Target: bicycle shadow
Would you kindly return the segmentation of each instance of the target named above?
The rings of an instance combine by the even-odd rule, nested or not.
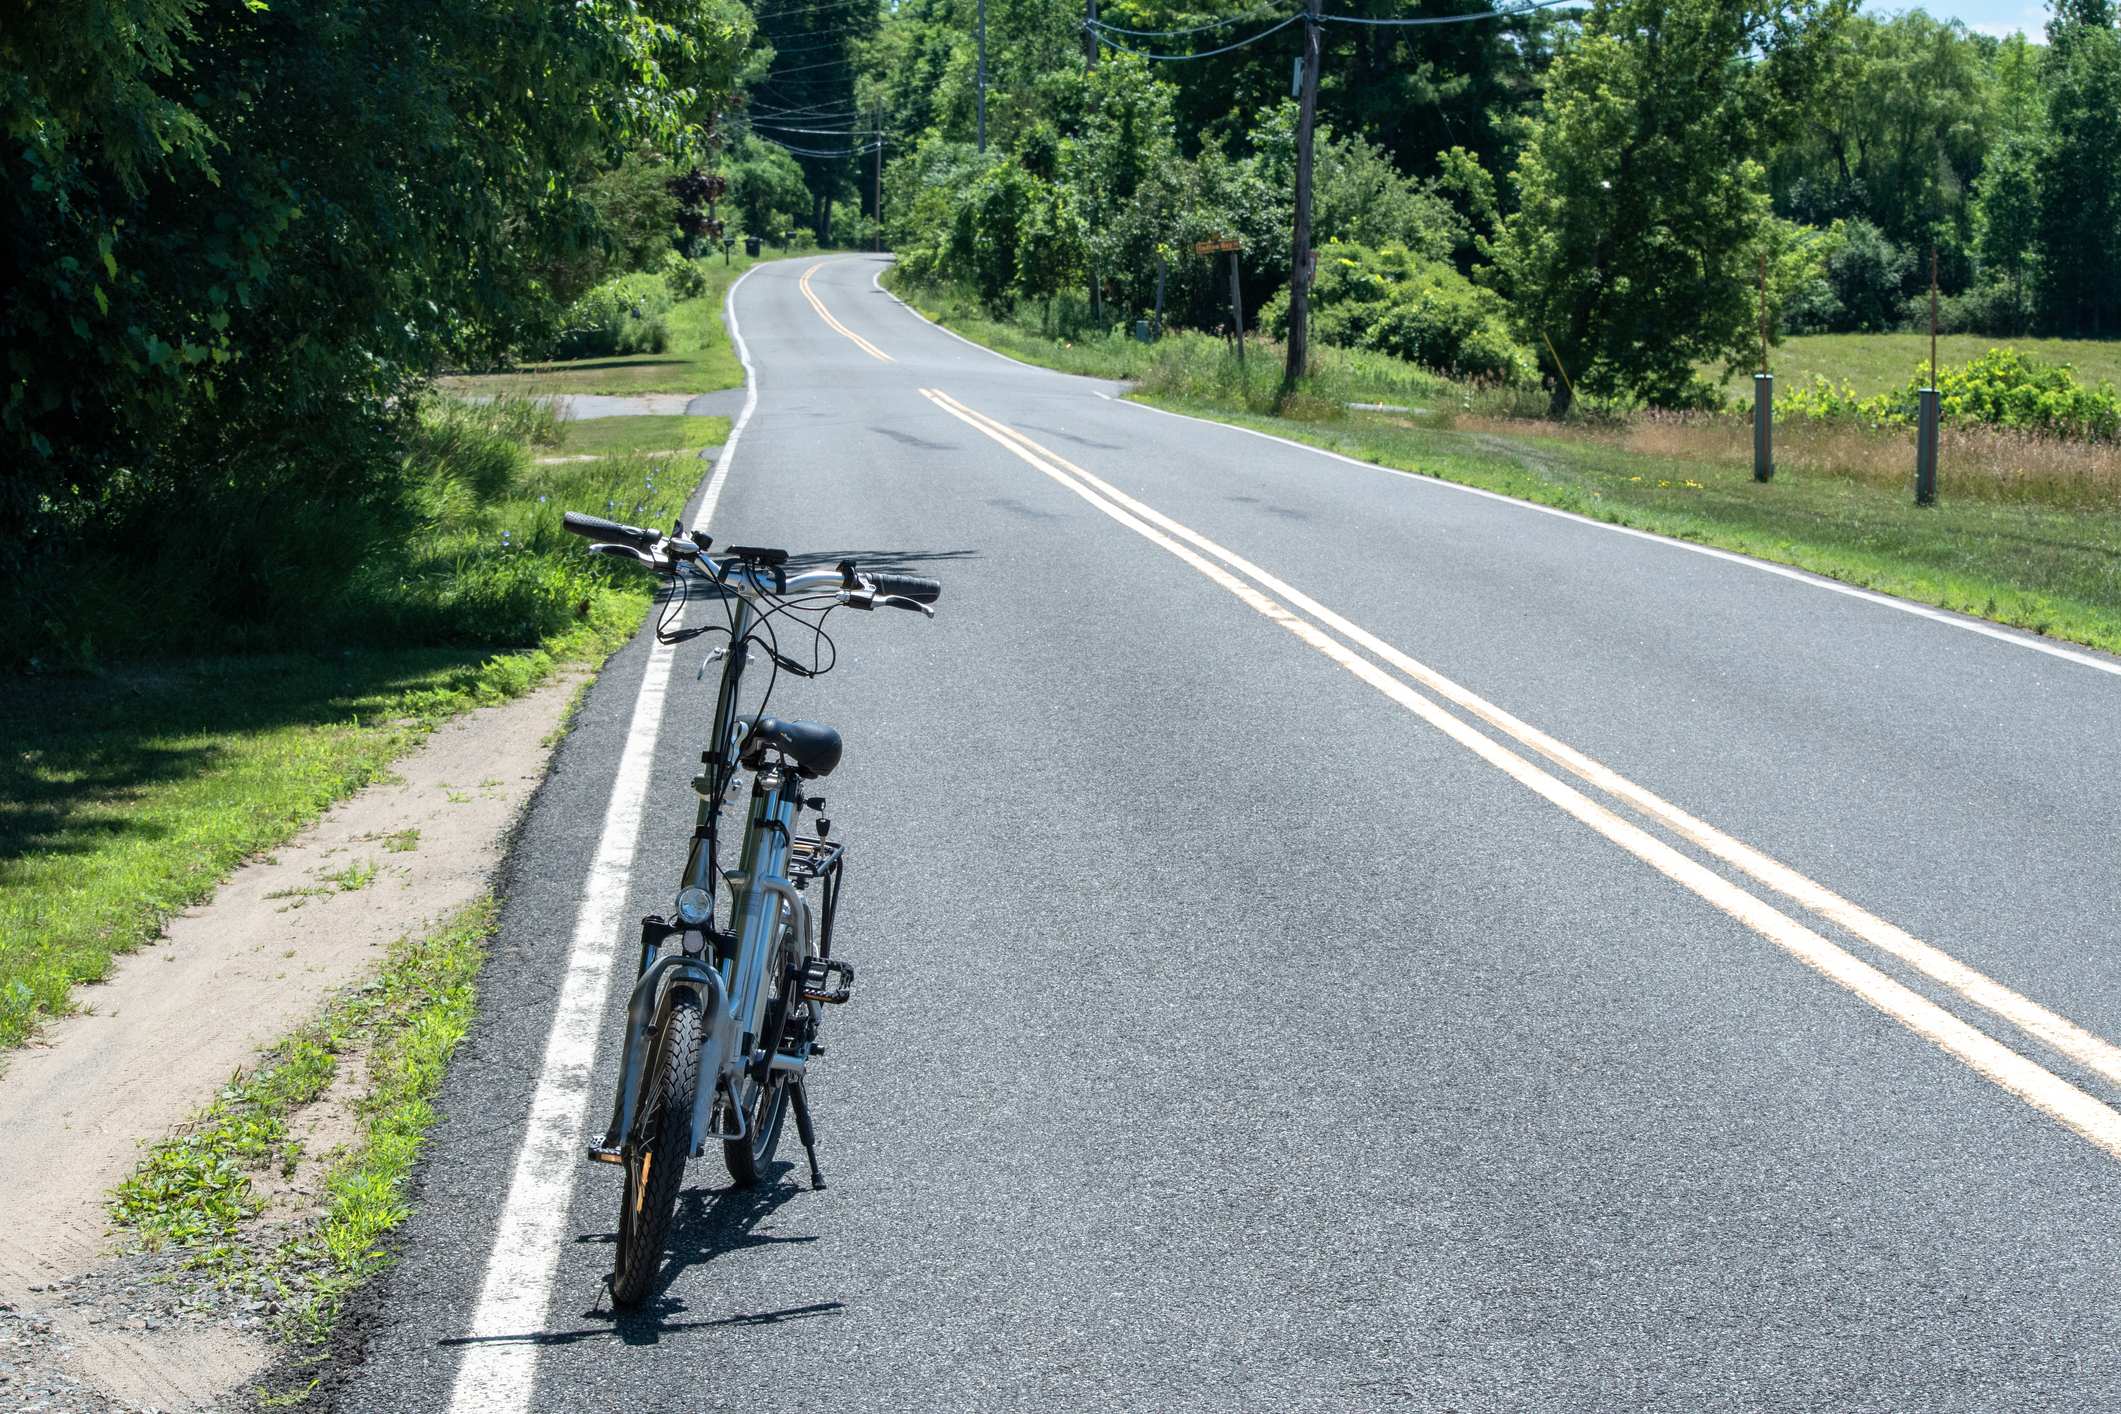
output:
[[[828,1301],[797,1308],[690,1321],[679,1318],[689,1307],[672,1289],[684,1274],[727,1254],[752,1248],[815,1242],[816,1235],[779,1235],[759,1230],[761,1225],[791,1199],[809,1190],[791,1177],[795,1163],[776,1160],[764,1181],[750,1189],[688,1190],[681,1194],[661,1272],[649,1298],[631,1309],[610,1309],[601,1301],[584,1318],[611,1322],[611,1332],[627,1345],[654,1345],[666,1334],[720,1326],[777,1324],[827,1315],[844,1308],[842,1302]]]
[[[984,557],[976,549],[909,551],[863,550],[846,549],[789,555],[786,567],[790,574],[833,568],[842,560],[853,559],[863,571],[902,572],[917,573],[929,566],[946,565]]]

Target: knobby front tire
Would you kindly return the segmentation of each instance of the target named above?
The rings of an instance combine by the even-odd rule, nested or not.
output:
[[[616,1305],[632,1307],[649,1296],[661,1265],[691,1145],[691,1116],[699,1077],[701,1009],[697,996],[682,990],[672,998],[661,1039],[663,1043],[638,1131],[642,1139],[627,1162],[611,1291]]]

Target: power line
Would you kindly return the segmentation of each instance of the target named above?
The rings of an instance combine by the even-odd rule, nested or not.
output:
[[[874,5],[877,0],[823,0],[823,3],[779,9],[774,9],[771,13],[760,17],[760,24],[772,23],[794,15],[846,8],[856,5]]]
[[[784,48],[770,36],[757,36],[773,46],[775,55],[807,53],[834,47],[846,43],[846,35],[835,34],[822,43],[795,48]],[[811,37],[803,35],[789,37]]]
[[[1208,24],[1183,29],[1150,31],[1128,29],[1108,24],[1101,21],[1088,21],[1093,27],[1103,32],[1124,34],[1143,37],[1170,37],[1224,28],[1255,15],[1278,8],[1288,0],[1270,0],[1253,10]]]
[[[772,145],[793,155],[818,159],[836,159],[866,155],[878,151],[891,142],[888,137],[882,142],[874,142],[851,148],[822,151],[795,147],[755,133],[756,140]]]
[[[1586,0],[1534,0],[1534,2],[1500,9],[1448,16],[1401,19],[1379,19],[1323,14],[1321,20],[1331,23],[1350,23],[1374,26],[1407,27],[1460,23],[1490,19],[1504,19],[1527,13],[1546,9],[1559,4],[1583,4]]]
[[[799,127],[777,124],[765,124],[753,123],[754,129],[764,128],[774,132],[794,133],[818,135],[840,135],[853,136],[858,133],[872,131],[872,129],[826,128]]]
[[[1248,39],[1213,50],[1184,54],[1155,54],[1127,47],[1108,37],[1113,33],[1145,37],[1176,37],[1220,28],[1277,6],[1282,0],[1215,24],[1165,31],[1126,30],[1095,20],[1084,20],[1084,26],[1097,32],[1105,43],[1116,49],[1150,59],[1170,61],[1208,57],[1243,47],[1276,32],[1302,16],[1295,16]],[[1321,14],[1320,21],[1392,27],[1407,27],[1462,23],[1480,20],[1505,19],[1562,4],[1582,4],[1585,0],[1533,0],[1533,3],[1455,15],[1398,19],[1379,19]]]
[[[844,66],[853,63],[851,57],[844,55],[837,59],[785,69],[776,67],[769,69],[766,83],[769,87],[772,81],[792,75],[819,69]]]
[[[1251,37],[1213,50],[1182,54],[1160,54],[1134,49],[1107,38],[1101,41],[1111,48],[1151,60],[1172,61],[1203,58],[1233,51],[1257,42],[1295,23],[1303,17],[1299,14]],[[1105,26],[1086,20],[1085,24],[1103,34]]]

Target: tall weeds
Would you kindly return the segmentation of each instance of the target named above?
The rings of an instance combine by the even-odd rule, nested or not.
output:
[[[1954,499],[2039,503],[2061,509],[2103,510],[2121,507],[2121,444],[2071,440],[2031,432],[1963,425],[1944,425],[1939,432],[1939,495]],[[1475,409],[1444,413],[1432,423],[1470,432],[1553,438],[1605,445],[1633,454],[1675,461],[1750,467],[1754,458],[1751,419],[1717,414],[1642,413],[1605,424],[1590,421],[1558,422],[1495,415]],[[1915,433],[1906,429],[1853,427],[1845,421],[1796,418],[1775,424],[1773,450],[1776,473],[1912,490],[1915,460]]]

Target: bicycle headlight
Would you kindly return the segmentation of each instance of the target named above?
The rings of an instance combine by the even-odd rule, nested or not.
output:
[[[705,925],[712,916],[714,903],[712,894],[709,890],[695,886],[689,886],[680,891],[676,898],[675,909],[679,920],[688,927],[699,927]]]

